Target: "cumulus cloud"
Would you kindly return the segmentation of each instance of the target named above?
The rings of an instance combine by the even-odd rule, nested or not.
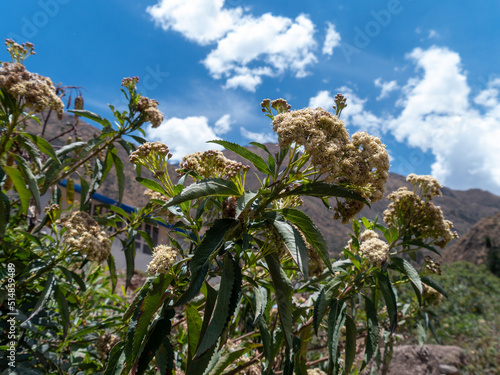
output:
[[[230,114],[225,114],[215,122],[214,131],[216,134],[224,134],[228,132],[231,128],[232,123]]]
[[[329,22],[327,22],[327,27],[324,44],[323,45],[322,53],[324,54],[331,55],[333,54],[333,49],[338,46],[340,46],[341,37],[340,35],[336,30],[334,25]]]
[[[497,140],[500,136],[500,106],[498,102],[498,88],[500,84],[498,80],[491,81],[486,88],[473,98],[473,102],[483,107],[483,113],[473,106],[469,99],[470,91],[462,65],[459,54],[446,48],[434,46],[426,50],[417,47],[407,57],[415,63],[419,76],[411,78],[403,88],[404,95],[398,103],[403,109],[399,116],[388,122],[387,129],[400,141],[406,141],[410,146],[418,147],[424,151],[431,150],[435,157],[435,161],[432,166],[432,174],[443,183],[454,188],[461,189],[480,187],[500,194],[500,165],[497,161],[500,154],[500,144]]]
[[[173,154],[172,161],[179,161],[186,155],[198,151],[205,151],[211,149],[216,149],[221,150],[223,147],[216,144],[206,142],[210,140],[219,139],[217,131],[224,130],[229,119],[224,116],[218,120],[215,127],[210,126],[208,120],[205,116],[191,116],[184,118],[178,118],[174,117],[164,121],[158,128],[153,128],[151,125],[146,128],[147,139],[150,141],[158,141],[167,145]]]
[[[242,8],[227,9],[223,9],[224,0],[192,0],[188,1],[180,0],[160,0],[157,4],[148,7],[147,11],[160,26],[165,30],[171,29],[180,33],[189,39],[199,44],[204,45],[212,43],[224,36],[229,30],[233,29],[241,17],[242,13]]]
[[[254,141],[260,143],[277,143],[277,137],[275,133],[264,133],[252,132],[242,127],[240,129],[242,136],[243,136],[251,141]]]
[[[194,0],[194,3],[177,0],[161,0],[155,5],[146,9],[156,22],[165,30],[171,29],[180,33],[189,39],[201,45],[216,44],[203,61],[211,76],[217,79],[226,79],[226,89],[239,87],[254,92],[256,87],[262,83],[262,77],[291,71],[297,78],[308,75],[308,67],[317,62],[314,52],[316,45],[314,38],[315,26],[307,15],[299,15],[293,20],[286,17],[275,16],[269,13],[257,17],[247,13],[240,7],[225,9],[223,0]]]
[[[354,126],[359,130],[369,132],[372,134],[379,135],[382,121],[383,120],[364,108],[367,99],[362,99],[357,96],[352,89],[346,86],[342,86],[337,91],[343,94],[347,99],[347,107],[341,112],[341,118],[348,127]],[[333,113],[334,96],[330,91],[324,90],[318,92],[316,96],[309,99],[309,107],[315,108],[320,107]]]
[[[317,108],[320,107],[326,110],[330,110],[333,108],[334,102],[334,98],[330,93],[329,91],[325,90],[321,91],[319,91],[316,96],[310,98],[309,103],[309,107],[313,108]]]
[[[380,78],[377,78],[374,82],[375,86],[381,88],[381,92],[379,96],[375,100],[380,100],[385,98],[389,96],[390,93],[400,88],[395,80],[391,81],[384,81]]]

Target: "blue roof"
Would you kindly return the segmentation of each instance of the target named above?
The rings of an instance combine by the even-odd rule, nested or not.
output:
[[[92,194],[92,199],[110,205],[119,207],[128,213],[136,212],[137,210],[136,208],[122,203],[121,204],[117,201],[111,198],[104,195],[97,193]],[[75,192],[81,193],[81,186],[76,184],[75,183],[74,188]],[[67,185],[67,180],[66,179],[59,181],[59,185],[66,187]],[[158,220],[158,224],[163,226],[170,227],[172,225],[164,225],[166,224]]]

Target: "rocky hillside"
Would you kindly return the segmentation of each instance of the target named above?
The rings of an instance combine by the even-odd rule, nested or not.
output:
[[[464,235],[453,243],[446,251],[443,256],[443,260],[448,263],[461,260],[468,261],[477,264],[481,264],[485,263],[489,252],[496,249],[500,249],[500,212],[492,216],[483,218],[473,225],[473,227]]]
[[[461,191],[443,188],[443,197],[435,198],[435,204],[440,205],[446,217],[454,222],[456,230],[463,240],[456,240],[450,249],[447,259],[466,259],[450,255],[460,251],[464,254],[474,253],[473,247],[465,249],[466,233],[477,223],[473,230],[479,230],[484,222],[478,223],[482,218],[490,217],[500,212],[500,197],[483,190],[475,189]],[[349,238],[347,232],[349,228],[332,219],[332,213],[326,209],[320,200],[311,198],[305,200],[302,210],[311,217],[321,230],[333,253],[338,253]],[[74,116],[65,113],[63,120],[59,121],[55,117],[50,119],[46,127],[44,137],[49,140],[61,134],[69,132],[53,141],[54,145],[61,145],[65,144],[69,136],[75,137],[77,135],[86,141],[97,133],[97,129],[81,121],[77,127],[73,130]],[[125,195],[122,201],[126,204],[137,206],[145,204],[147,200],[143,193],[145,188],[135,181],[136,173],[133,165],[129,163],[126,153],[122,148],[118,147],[119,156],[124,160],[126,181]],[[374,219],[378,214],[380,218],[387,206],[388,202],[386,198],[373,204],[372,209],[365,208],[361,215]],[[117,188],[112,171],[108,178],[98,192],[117,200]],[[404,176],[391,173],[386,188],[386,195],[401,186],[409,186]],[[259,184],[255,175],[256,171],[252,169],[247,176],[247,187],[255,190]],[[254,146],[248,146],[250,150],[267,160],[266,152]],[[245,160],[229,151],[225,151],[226,157],[248,164]],[[28,130],[40,135],[43,128],[38,125],[30,125]],[[272,153],[278,150],[277,144],[266,144]],[[175,176],[175,166],[171,166],[171,176]],[[497,220],[500,220],[500,216],[496,215]],[[500,237],[496,242],[500,244]]]

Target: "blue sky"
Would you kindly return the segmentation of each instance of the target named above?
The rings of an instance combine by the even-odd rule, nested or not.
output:
[[[149,140],[160,140],[168,145],[177,159],[190,152],[215,147],[204,143],[207,139],[220,138],[244,144],[254,141],[275,142],[269,121],[260,111],[261,99],[283,97],[296,109],[319,105],[329,110],[337,91],[347,96],[349,104],[341,116],[350,132],[365,131],[380,136],[390,152],[392,172],[405,175],[411,173],[432,174],[444,184],[455,189],[481,188],[500,195],[500,47],[500,2],[405,0],[373,1],[305,1],[193,0],[107,1],[41,0],[6,2],[0,17],[0,36],[34,43],[37,54],[25,61],[29,70],[52,78],[55,83],[82,86],[87,109],[109,117],[108,104],[123,105],[120,89],[121,78],[139,75],[142,94],[158,101],[166,119],[160,128],[146,129]],[[0,60],[8,60],[4,49],[0,54]]]

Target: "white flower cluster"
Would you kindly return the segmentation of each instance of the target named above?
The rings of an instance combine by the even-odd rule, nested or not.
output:
[[[384,145],[378,138],[362,132],[354,133],[350,141],[349,135],[342,121],[323,109],[307,108],[278,114],[273,121],[273,130],[278,132],[280,147],[285,148],[295,143],[304,147],[304,151],[309,155],[311,163],[328,183],[345,185],[353,189],[370,202],[380,200],[383,196],[384,186],[388,178],[389,162],[389,157]],[[362,202],[350,199],[337,203],[335,218],[346,222],[356,215],[364,206]]]
[[[169,273],[172,266],[175,262],[178,254],[178,250],[170,246],[164,245],[158,245],[153,250],[153,258],[149,264],[147,268],[148,272],[153,275],[159,273]]]
[[[82,211],[75,211],[70,217],[62,218],[55,223],[66,227],[66,231],[64,234],[64,242],[82,254],[87,256],[87,259],[101,263],[108,258],[111,251],[111,242],[106,233],[102,231],[98,223],[90,217],[90,215]]]
[[[307,369],[307,375],[327,375],[326,373],[319,369]]]
[[[369,263],[378,266],[376,267],[381,267],[382,263],[388,259],[389,253],[389,245],[384,241],[380,239],[377,233],[372,230],[366,230],[360,235],[359,242],[360,240],[359,252]]]
[[[250,166],[246,166],[239,162],[226,158],[222,152],[217,150],[210,150],[203,152],[197,152],[184,156],[179,169],[176,170],[180,177],[187,173],[189,171],[193,171],[204,178],[217,177],[224,177],[230,179],[238,174],[242,170],[248,170]]]

